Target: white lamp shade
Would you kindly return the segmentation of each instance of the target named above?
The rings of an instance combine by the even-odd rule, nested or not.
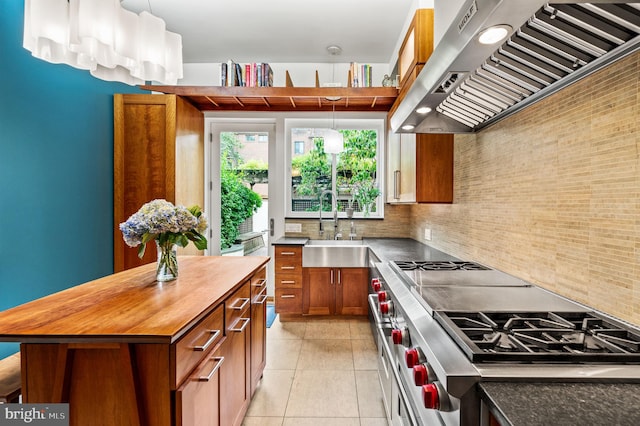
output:
[[[165,35],[166,48],[165,49],[165,69],[166,73],[163,83],[171,85],[175,85],[178,79],[183,78],[182,53],[182,38],[180,34],[167,31]]]
[[[325,153],[332,154],[337,154],[343,152],[344,148],[344,142],[342,134],[336,130],[332,129],[327,129],[324,133],[324,149]]]
[[[140,20],[139,45],[139,69],[134,76],[143,80],[163,81],[165,77],[165,70],[164,66],[165,62],[165,24],[163,20],[154,16],[144,10],[139,16]]]
[[[68,31],[69,25],[69,4],[67,0],[26,0],[23,39],[23,47],[31,52],[34,57],[53,63],[75,63],[75,54],[68,49],[69,35]]]
[[[115,44],[116,23],[120,6],[118,0],[70,0],[70,50],[78,52],[78,62],[82,65],[93,69],[99,64],[108,67],[114,67],[117,63],[117,56],[114,48]]]
[[[179,34],[167,32],[164,21],[145,11],[138,15],[122,8],[119,0],[25,0],[23,46],[35,57],[54,63],[64,63],[80,69],[90,70],[93,76],[110,81],[120,81],[131,85],[142,84],[146,81],[155,81],[167,84],[176,84],[178,79],[183,78],[182,49],[182,39]]]

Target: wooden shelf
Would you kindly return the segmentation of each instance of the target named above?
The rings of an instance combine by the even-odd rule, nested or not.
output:
[[[141,89],[170,94],[175,94],[185,98],[202,111],[332,111],[335,104],[335,111],[389,111],[398,96],[398,88],[389,87],[353,88],[261,87],[182,86],[142,85]],[[339,100],[333,101],[326,99],[339,96]]]

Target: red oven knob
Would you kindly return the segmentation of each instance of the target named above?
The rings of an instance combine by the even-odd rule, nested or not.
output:
[[[378,300],[379,302],[383,302],[387,301],[387,292],[385,291],[379,291],[377,292]]]
[[[378,278],[375,278],[371,280],[371,285],[374,291],[376,292],[380,291],[381,287],[381,286],[380,282]]]
[[[424,364],[418,364],[413,367],[414,382],[416,386],[422,386],[428,383],[429,379],[428,367]]]
[[[384,302],[381,302],[379,305],[379,309],[382,314],[387,315],[391,314],[392,312],[392,302],[388,301]]]
[[[438,389],[435,384],[431,383],[430,384],[426,384],[422,386],[422,392],[423,400],[425,408],[430,409],[438,409],[440,404],[439,403],[439,398]]]
[[[397,345],[402,344],[403,342],[403,334],[402,330],[398,329],[393,329],[391,333],[393,343]]]
[[[412,368],[418,364],[419,364],[419,354],[417,349],[415,348],[405,349],[405,358],[406,364],[408,368]]]

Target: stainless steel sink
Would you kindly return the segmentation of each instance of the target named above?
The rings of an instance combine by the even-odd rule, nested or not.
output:
[[[369,247],[364,244],[362,240],[308,240],[302,251],[302,267],[368,267],[369,254]]]

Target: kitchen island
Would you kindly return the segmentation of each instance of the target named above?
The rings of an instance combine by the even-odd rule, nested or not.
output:
[[[250,326],[253,289],[265,289],[265,267],[269,257],[215,257],[187,256],[179,258],[180,276],[176,281],[160,283],[155,280],[156,264],[149,264],[95,280],[25,304],[0,313],[0,341],[21,342],[23,401],[29,403],[69,403],[71,425],[151,425],[240,423],[250,400],[252,365],[260,366],[260,360],[252,360]],[[219,387],[226,389],[218,399]]]

